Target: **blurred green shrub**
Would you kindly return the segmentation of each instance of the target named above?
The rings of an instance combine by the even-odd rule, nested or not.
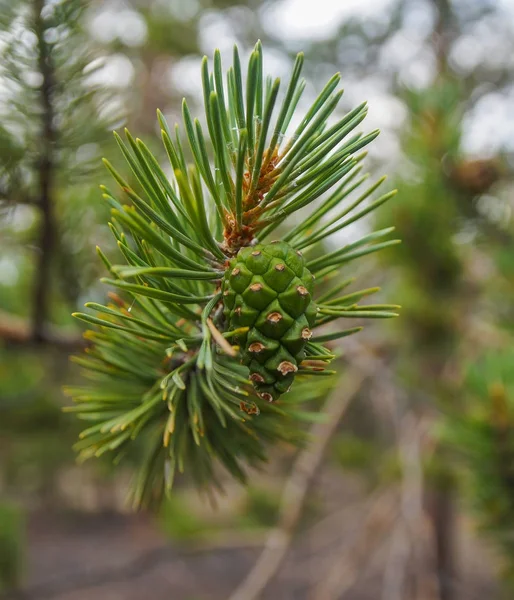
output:
[[[378,452],[376,445],[373,441],[364,439],[351,433],[341,433],[334,441],[332,445],[334,458],[339,465],[346,469],[358,471],[368,470],[372,469]]]
[[[22,511],[17,507],[7,504],[0,504],[0,591],[13,589],[20,585],[23,569],[23,564],[25,544],[24,533],[24,522]]]
[[[253,528],[265,528],[273,526],[277,522],[280,498],[278,494],[271,490],[260,487],[249,487],[242,508],[242,513],[239,519],[239,523],[244,527]]]
[[[465,404],[458,407],[448,415],[442,429],[442,437],[460,460],[465,468],[460,474],[470,504],[474,507],[480,528],[487,533],[500,549],[505,560],[504,575],[509,585],[514,589],[514,368],[514,349],[488,353],[470,366],[464,382]]]
[[[211,526],[199,516],[188,505],[188,499],[177,494],[164,500],[160,511],[158,520],[164,534],[168,536],[175,541],[190,541],[197,540],[206,536],[211,528]]]

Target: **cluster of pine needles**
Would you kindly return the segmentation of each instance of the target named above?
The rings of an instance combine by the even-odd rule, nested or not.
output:
[[[301,405],[326,391],[330,378],[318,379],[333,373],[325,368],[335,355],[324,345],[356,332],[361,328],[317,330],[308,344],[298,383],[276,403],[266,403],[255,394],[235,341],[238,331],[229,331],[224,319],[220,285],[229,261],[243,247],[279,238],[304,254],[307,267],[316,278],[318,314],[315,329],[343,318],[384,318],[395,316],[396,306],[358,303],[378,288],[347,292],[351,280],[340,276],[347,263],[399,242],[387,239],[393,228],[370,232],[349,244],[331,250],[326,240],[366,216],[393,196],[392,192],[373,198],[385,178],[366,186],[367,175],[362,173],[363,149],[377,137],[377,130],[366,135],[355,130],[368,113],[365,102],[342,117],[334,118],[343,92],[338,90],[340,74],[333,75],[300,121],[297,114],[306,83],[301,74],[304,57],[299,53],[284,93],[280,94],[281,80],[263,77],[263,56],[260,42],[250,55],[243,86],[243,75],[238,49],[234,48],[233,63],[224,76],[220,54],[216,51],[211,72],[206,57],[201,68],[206,126],[192,116],[186,100],[181,104],[185,137],[176,124],[173,130],[158,111],[162,140],[171,168],[172,178],[144,142],[125,131],[126,141],[115,133],[121,152],[130,167],[132,185],[106,160],[105,164],[119,188],[118,193],[102,185],[103,196],[112,208],[111,230],[125,264],[115,264],[97,249],[110,275],[102,281],[113,288],[108,304],[86,303],[91,312],[74,315],[94,327],[85,334],[90,343],[85,354],[73,358],[83,368],[88,384],[67,389],[75,403],[69,409],[91,425],[82,432],[76,447],[83,459],[112,452],[118,461],[125,455],[137,456],[138,472],[133,494],[135,505],[150,503],[171,488],[175,473],[186,471],[201,489],[208,490],[220,485],[219,463],[234,477],[244,483],[248,468],[266,462],[268,444],[280,442],[299,443],[304,438],[301,422],[320,416]],[[301,210],[301,217],[285,222]]]

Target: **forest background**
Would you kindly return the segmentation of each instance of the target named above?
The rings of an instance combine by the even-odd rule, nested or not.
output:
[[[104,2],[4,0],[0,3],[0,534],[0,589],[9,598],[142,598],[150,588],[154,598],[272,598],[421,600],[434,599],[511,598],[514,580],[514,225],[512,215],[514,203],[514,3],[510,0],[317,0],[243,0],[108,0]],[[333,428],[315,424],[313,448],[296,459],[295,450],[285,445],[274,449],[268,469],[252,474],[247,489],[229,482],[216,510],[198,499],[185,476],[158,513],[131,514],[124,499],[132,471],[130,460],[115,466],[106,460],[77,465],[73,445],[80,429],[76,420],[61,410],[70,402],[61,389],[81,376],[68,357],[83,347],[82,326],[69,316],[88,300],[103,301],[107,290],[98,281],[104,274],[94,246],[114,254],[116,246],[107,226],[110,212],[97,187],[108,179],[100,158],[119,156],[111,131],[126,126],[158,153],[157,107],[172,123],[179,120],[183,95],[196,115],[201,113],[200,61],[218,48],[229,57],[236,42],[245,61],[257,39],[264,43],[265,71],[286,79],[296,52],[304,50],[307,86],[303,103],[307,106],[330,75],[340,70],[345,91],[341,111],[369,102],[368,129],[380,128],[381,134],[370,148],[367,165],[375,179],[384,172],[400,193],[363,226],[394,224],[403,245],[364,260],[347,275],[382,287],[385,298],[403,305],[399,320],[367,324],[363,334],[340,343],[339,378],[324,392],[337,409]],[[305,493],[290,494],[290,482],[301,485]],[[279,554],[272,555],[273,541],[280,533]]]

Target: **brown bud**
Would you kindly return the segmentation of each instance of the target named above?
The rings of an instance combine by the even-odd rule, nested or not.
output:
[[[261,251],[257,250],[254,251],[250,254],[255,257],[258,256],[260,256],[262,254]]]
[[[288,361],[282,361],[279,365],[277,369],[282,375],[286,375],[286,374],[298,371],[298,370],[297,366],[292,363]]]
[[[232,271],[231,275],[234,276],[235,276],[239,275],[240,271],[240,269],[238,268],[234,268]]]
[[[273,402],[273,397],[270,393],[264,392],[259,394],[259,397],[264,400],[268,402]]]
[[[235,314],[238,316],[240,316],[242,310],[240,306],[238,306],[235,310]]]
[[[282,314],[278,312],[272,312],[267,315],[267,321],[274,324],[279,323],[283,318]]]
[[[297,250],[296,253],[298,256],[302,257],[303,255],[301,251]]]
[[[260,291],[263,287],[264,286],[260,283],[255,283],[251,285],[250,288],[251,291],[256,292]]]
[[[252,373],[250,376],[250,380],[254,381],[252,382],[264,383],[265,381],[264,377],[258,373]]]
[[[309,294],[308,289],[301,285],[297,287],[297,291],[299,295],[304,296],[308,295]]]
[[[285,270],[285,265],[282,263],[280,263],[275,266],[275,270],[281,272]]]
[[[253,353],[260,353],[263,349],[264,351],[265,347],[262,343],[258,342],[253,342],[255,343],[250,344],[248,348],[249,351]]]
[[[301,335],[302,339],[307,340],[309,340],[312,336],[312,331],[308,328],[307,327],[303,329]]]
[[[120,307],[125,307],[125,303],[121,298],[119,295],[114,292],[108,292],[108,297],[112,300]]]
[[[249,415],[259,414],[259,410],[257,406],[255,404],[251,403],[247,403],[243,401],[241,402],[240,403],[240,409]]]
[[[470,195],[480,195],[486,193],[502,176],[500,165],[496,159],[481,159],[476,160],[461,161],[456,164],[451,166],[449,175],[452,183],[461,191]]]
[[[230,293],[231,292],[227,289],[228,290],[225,290],[223,294],[224,296],[228,296]]]

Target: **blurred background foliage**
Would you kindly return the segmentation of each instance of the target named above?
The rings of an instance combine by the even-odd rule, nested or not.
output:
[[[400,425],[406,415],[428,424],[421,442],[424,505],[432,527],[438,599],[471,598],[454,583],[466,586],[465,559],[458,554],[459,529],[470,518],[494,549],[488,597],[511,597],[514,571],[514,357],[513,353],[514,293],[513,183],[514,9],[511,0],[365,0],[348,2],[293,0],[109,0],[102,2],[42,0],[0,1],[0,494],[0,588],[34,581],[27,563],[40,516],[55,515],[56,523],[66,523],[70,515],[121,513],[131,464],[115,468],[108,463],[77,467],[71,446],[77,434],[75,421],[62,414],[62,386],[78,378],[66,358],[82,346],[81,329],[69,315],[87,299],[101,301],[106,291],[97,282],[103,270],[94,252],[96,244],[109,251],[115,247],[106,224],[108,213],[97,187],[107,180],[99,158],[113,153],[112,129],[125,123],[159,153],[154,109],[160,108],[171,123],[179,119],[181,96],[187,95],[192,112],[200,112],[199,62],[217,47],[228,54],[235,42],[248,53],[258,37],[263,41],[267,71],[284,76],[296,51],[305,50],[308,81],[305,102],[331,73],[341,70],[345,84],[344,110],[367,99],[371,107],[367,127],[379,126],[383,132],[369,155],[377,171],[387,171],[399,190],[398,198],[379,214],[379,225],[394,223],[404,244],[363,265],[360,278],[381,283],[385,296],[403,304],[402,317],[392,324],[369,326],[359,342],[342,346],[345,373],[360,369],[363,355],[377,364],[369,385],[363,386],[334,437],[304,511],[305,527],[346,506],[349,497],[340,491],[357,488],[362,503],[385,486],[402,486],[408,474],[401,457]],[[245,531],[264,531],[277,521],[282,483],[292,464],[292,450],[284,445],[266,475],[259,474],[249,490],[231,490],[214,514],[191,496],[186,480],[151,525],[179,545]],[[404,586],[400,594],[386,598],[414,598]]]

